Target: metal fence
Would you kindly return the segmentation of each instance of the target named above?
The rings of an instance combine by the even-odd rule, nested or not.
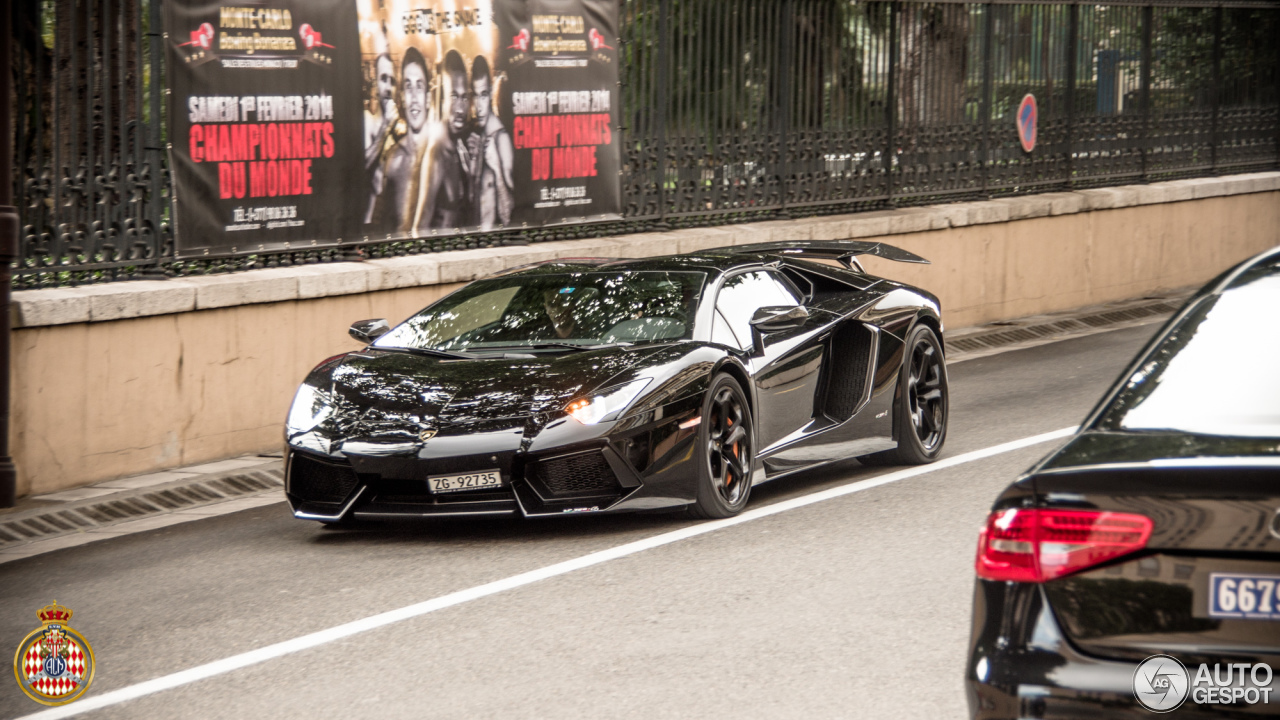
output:
[[[22,220],[14,282],[18,288],[132,278],[147,274],[161,275],[173,254],[168,177],[163,149],[163,61],[158,0],[47,0],[12,2],[14,45],[14,199]]]
[[[847,0],[620,0],[624,220],[620,222],[545,230],[378,243],[318,251],[175,261],[164,144],[163,69],[158,0],[49,0],[15,4],[15,195],[23,223],[16,282],[22,288],[208,272],[629,232],[645,229],[831,213],[1276,168],[1280,163],[1280,2],[1051,3],[851,2]],[[1021,149],[1013,115],[1028,92],[1039,102],[1039,136],[1034,152]]]

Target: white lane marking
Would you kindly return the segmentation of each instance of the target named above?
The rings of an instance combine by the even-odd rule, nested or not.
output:
[[[733,518],[704,522],[590,554],[323,630],[81,700],[71,705],[52,708],[25,716],[19,720],[50,720],[69,717],[118,704],[230,672],[471,601],[733,526],[907,479],[1063,438],[1073,434],[1077,428],[1070,427],[962,454],[927,465],[901,470],[779,502],[745,512]]]

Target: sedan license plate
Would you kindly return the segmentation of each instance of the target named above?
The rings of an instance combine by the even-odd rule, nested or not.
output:
[[[502,485],[500,470],[495,469],[463,474],[434,476],[427,477],[431,493],[438,494],[478,489],[498,487]]]
[[[1209,580],[1209,617],[1269,620],[1280,620],[1280,575],[1243,574],[1239,573],[1211,573]]]

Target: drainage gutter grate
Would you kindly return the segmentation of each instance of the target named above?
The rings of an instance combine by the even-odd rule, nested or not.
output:
[[[1170,316],[1180,308],[1192,291],[1188,289],[1164,297],[1144,299],[1087,308],[1071,312],[1036,316],[963,330],[948,335],[945,342],[948,359],[954,359],[991,350],[1026,344],[1040,344],[1048,339],[1059,339],[1075,335],[1091,334],[1102,330],[1152,322]]]
[[[236,498],[252,496],[283,489],[283,473],[277,459],[257,467],[200,477],[179,479],[167,483],[49,507],[42,507],[3,517],[0,521],[0,548],[52,538],[162,514],[209,505]]]

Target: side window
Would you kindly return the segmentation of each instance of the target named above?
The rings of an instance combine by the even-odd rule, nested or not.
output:
[[[804,295],[797,288],[795,283],[789,278],[784,275],[774,272],[766,273],[778,286],[780,292],[786,299],[785,301],[769,304],[784,305],[804,305]]]
[[[751,341],[750,321],[756,310],[763,307],[801,304],[801,297],[792,287],[773,274],[765,271],[754,271],[733,276],[726,280],[720,291],[716,305],[718,311],[723,314],[729,328],[738,340],[737,347],[747,347]]]
[[[718,309],[715,313],[712,331],[711,341],[717,343],[731,347],[742,347],[738,340],[729,327],[728,322]]]

